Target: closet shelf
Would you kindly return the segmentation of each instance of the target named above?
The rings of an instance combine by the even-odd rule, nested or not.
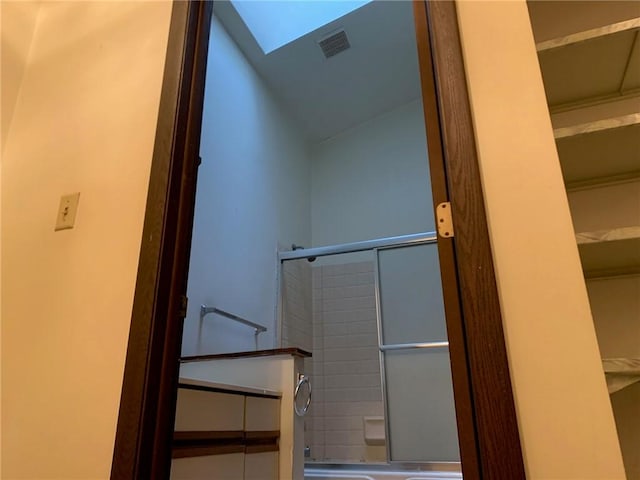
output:
[[[640,25],[640,18],[633,18],[627,20],[586,30],[539,42],[536,45],[536,50],[539,52],[571,45],[617,33],[637,29]]]
[[[640,90],[640,39],[637,33],[640,28],[640,17],[625,21],[541,42],[537,46],[538,53],[549,106],[551,110],[588,103],[598,100],[611,99]]]
[[[638,464],[638,439],[625,433],[628,425],[636,426],[637,408],[634,404],[640,383],[640,352],[636,347],[637,319],[636,284],[640,270],[640,221],[637,204],[640,182],[640,13],[634,2],[615,2],[617,9],[605,2],[540,2],[530,1],[529,8],[538,23],[537,38],[541,40],[536,46],[558,154],[575,226],[580,229],[576,239],[585,278],[629,277],[588,283],[590,300],[599,341],[610,352],[627,358],[604,358],[602,364],[615,415],[625,464]],[[632,472],[627,468],[627,476],[635,478]]]
[[[597,120],[572,126],[567,126],[554,129],[554,134],[563,173],[566,185],[569,190],[582,187],[640,178],[640,113],[633,113],[616,117]],[[640,110],[640,98],[636,107]]]
[[[593,278],[636,274],[640,273],[640,226],[627,227],[590,232],[585,232],[576,234],[583,269],[586,278]]]
[[[628,386],[640,381],[640,358],[608,358],[602,360],[603,367],[607,383],[608,390],[610,394],[614,393]]]
[[[623,227],[590,232],[576,233],[576,240],[578,245],[607,242],[612,241],[632,239],[640,238],[640,226],[633,226],[629,227]]]
[[[608,118],[600,119],[576,125],[554,128],[554,136],[557,141],[564,138],[569,137],[585,135],[606,131],[616,131],[625,130],[625,127],[630,127],[640,125],[640,113],[635,112],[624,115]],[[640,107],[640,102],[638,102],[638,107]]]

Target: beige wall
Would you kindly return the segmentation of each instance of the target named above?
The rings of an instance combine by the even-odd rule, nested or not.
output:
[[[21,81],[27,61],[40,3],[36,2],[16,2],[2,1],[0,5],[0,74],[1,78],[0,85],[1,89],[0,98],[0,166],[2,162],[2,155]],[[2,314],[1,275],[0,278],[0,326],[2,322]],[[1,221],[1,194],[0,196],[0,225]],[[0,471],[2,463],[2,456],[0,452]],[[0,451],[1,453],[2,438],[0,434]],[[0,168],[0,192],[2,177]],[[0,388],[0,411],[1,407],[1,386]],[[0,270],[2,263],[2,259],[0,254]],[[0,235],[0,252],[2,244]],[[0,341],[0,356],[2,350]],[[0,328],[0,340],[2,336]]]
[[[171,10],[171,2],[68,2],[43,3],[39,13],[30,52],[22,78],[2,161],[2,479],[97,479],[109,476],[145,204]],[[75,229],[54,232],[54,222],[60,194],[82,192]],[[3,9],[3,48],[5,20],[11,25],[20,9]]]
[[[41,2],[17,1],[5,1],[0,2],[0,13],[2,17],[1,26],[1,48],[0,52],[2,79],[1,86],[1,115],[0,119],[1,127],[1,142],[4,147],[24,71],[26,66],[39,8]]]
[[[532,480],[625,479],[623,467],[575,240],[548,113],[526,5],[523,0],[489,2],[458,0],[458,10],[490,230],[516,404],[528,478]]]

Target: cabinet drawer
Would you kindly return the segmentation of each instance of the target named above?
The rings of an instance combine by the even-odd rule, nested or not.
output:
[[[175,427],[175,431],[200,431],[207,430],[226,431],[243,430],[244,404],[244,396],[224,393],[178,388]]]
[[[278,452],[265,452],[261,453],[245,454],[245,467],[244,480],[277,480],[279,473],[279,456]]]
[[[173,459],[171,467],[171,480],[201,480],[205,479],[228,480],[236,480],[243,479],[244,465],[244,459],[245,455],[242,453],[229,454]]]
[[[276,399],[259,397],[246,397],[245,431],[280,431],[280,400]]]

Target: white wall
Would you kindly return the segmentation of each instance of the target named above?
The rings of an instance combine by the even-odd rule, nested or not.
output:
[[[599,352],[548,112],[525,0],[505,2],[457,0],[458,14],[491,239],[520,431],[528,480],[625,479],[616,431],[601,364]]]
[[[434,230],[425,126],[421,99],[417,99],[367,121],[313,147],[312,152],[312,237],[314,246],[330,245]],[[319,286],[319,278],[314,278],[314,323],[320,326],[321,335],[314,337],[314,381],[320,385],[311,426],[312,456],[333,461],[373,459],[380,452],[364,445],[361,415],[382,415],[381,393],[375,327],[375,302],[363,276],[371,272],[371,252],[333,257],[322,257],[314,264],[314,273],[322,271],[322,290]],[[450,441],[445,441],[440,455],[449,459],[457,457],[457,442],[453,437],[453,453]],[[444,392],[444,403],[452,405],[450,388]],[[358,335],[344,335],[347,322],[350,333],[356,327]],[[369,320],[366,325],[352,324],[356,317],[360,320]],[[406,451],[396,451],[395,456],[412,456]],[[351,415],[354,401],[358,404],[356,416]],[[424,449],[416,448],[413,454],[424,455]],[[356,390],[343,387],[350,384],[359,386]],[[437,288],[435,303],[442,301]],[[435,278],[439,287],[439,275],[436,267]],[[344,281],[354,281],[357,286],[349,285]],[[433,419],[423,419],[432,426]]]
[[[215,17],[211,33],[201,149],[202,163],[199,173],[188,292],[189,306],[184,330],[183,355],[254,349],[253,330],[212,314],[206,317],[199,335],[199,308],[201,304],[217,307],[266,326],[268,331],[260,335],[260,348],[273,348],[275,329],[277,252],[278,244],[289,250],[292,243],[308,245],[310,240],[309,195],[310,172],[306,148],[300,134]]]
[[[267,326],[270,331],[260,335],[260,349],[274,346],[276,295],[276,247],[288,249],[292,243],[317,246],[434,230],[431,203],[425,132],[421,101],[417,100],[368,121],[333,138],[312,147],[310,155],[300,134],[215,17],[212,31],[201,152],[204,161],[200,168],[188,292],[189,306],[184,332],[183,355],[254,349],[253,330],[211,314],[199,325],[200,304],[213,305]]]
[[[425,128],[421,100],[418,99],[359,125],[314,147],[312,153],[312,246],[318,246],[373,239],[383,237],[430,231],[435,229],[430,188]]]
[[[109,477],[131,312],[171,10],[171,2],[68,2],[43,3],[38,17],[30,53],[21,82],[2,159],[2,479],[96,479]],[[82,193],[75,229],[56,232],[53,228],[60,195],[78,191]],[[3,7],[3,48],[5,21],[15,26],[11,11]]]

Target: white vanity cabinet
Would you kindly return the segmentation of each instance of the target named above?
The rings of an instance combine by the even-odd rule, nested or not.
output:
[[[244,480],[252,480],[275,479],[279,478],[279,457],[277,452],[253,452],[245,456],[244,473]]]
[[[606,374],[623,457],[628,478],[640,478],[640,382],[631,380],[640,380],[640,5],[636,2],[610,2],[597,0],[568,2],[528,2],[557,147],[600,349]]]
[[[183,440],[183,448],[175,448],[172,461],[171,479],[177,480],[214,478],[233,480],[242,479],[244,474],[244,446],[238,442],[243,438],[245,406],[245,395],[207,390],[201,385],[202,389],[180,388],[178,390],[175,426],[176,441]],[[205,443],[205,439],[214,441],[215,432],[219,432],[220,440],[219,444]],[[193,439],[193,448],[188,448],[187,441],[189,437]],[[198,432],[200,445],[198,445]],[[203,432],[209,432],[208,436]]]
[[[280,402],[269,398],[255,397],[246,397],[245,404],[245,429],[251,440],[255,440],[252,445],[248,445],[246,449],[244,479],[249,480],[275,479],[279,477],[279,451],[271,449],[268,443],[263,442],[280,429]]]
[[[302,480],[304,475],[304,426],[302,417],[297,416],[294,409],[294,393],[296,384],[303,373],[304,358],[310,354],[296,349],[277,349],[279,350],[184,358],[180,370],[180,382],[174,439],[174,454],[171,478],[175,480],[198,478],[264,480]]]
[[[183,385],[178,391],[175,425],[175,431],[244,431],[245,399],[241,392],[227,393],[211,389],[207,391],[205,382],[199,385],[200,389],[188,388]]]
[[[179,458],[172,459],[171,476],[171,480],[203,480],[207,479],[226,480],[240,480],[244,478],[244,471],[245,453],[234,453],[232,454],[222,454],[203,456]]]
[[[279,464],[278,445],[280,433],[280,394],[265,391],[255,392],[251,389],[183,379],[178,391],[171,476],[172,480],[201,479],[237,480],[244,479],[277,480],[279,476]]]

